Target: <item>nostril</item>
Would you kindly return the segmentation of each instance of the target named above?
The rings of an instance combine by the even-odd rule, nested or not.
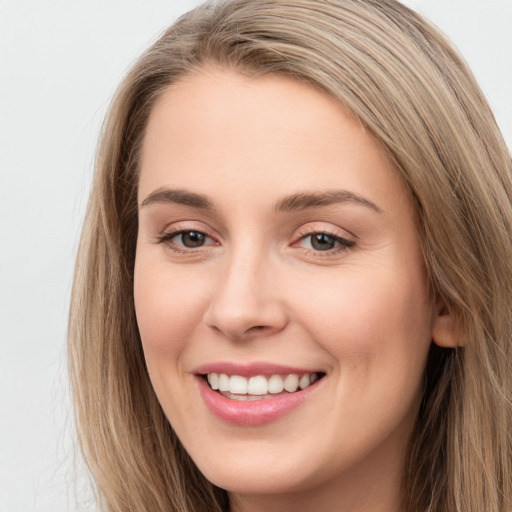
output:
[[[252,334],[260,332],[263,333],[268,332],[272,330],[272,327],[270,326],[261,325],[257,325],[249,328],[245,333],[246,334]]]

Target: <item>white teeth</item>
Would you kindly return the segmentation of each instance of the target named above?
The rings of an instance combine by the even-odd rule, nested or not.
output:
[[[219,377],[219,391],[225,391],[223,392],[229,391],[230,387],[230,379],[228,375],[224,374],[220,374]]]
[[[229,382],[229,392],[233,394],[248,394],[248,382],[246,378],[239,376],[235,375],[230,377]]]
[[[310,386],[310,377],[308,374],[304,374],[300,379],[299,381],[299,385],[300,389],[304,389]]]
[[[219,388],[219,375],[216,373],[212,373],[208,374],[208,382],[213,390],[218,390]]]
[[[297,390],[299,383],[299,379],[298,375],[294,374],[288,374],[284,380],[284,389],[289,392],[293,392]]]
[[[236,375],[219,374],[212,372],[207,375],[207,380],[210,386],[213,390],[217,390],[234,395],[261,396],[271,394],[279,394],[284,390],[290,393],[305,389],[318,380],[318,373],[313,373],[299,375],[297,374],[289,374],[285,376],[277,375],[273,375],[268,378],[264,376],[259,375],[248,378]]]
[[[268,393],[268,384],[267,379],[263,376],[256,376],[249,379],[249,380],[247,393],[251,395],[264,395]]]
[[[280,393],[283,391],[284,387],[283,378],[279,375],[274,375],[272,376],[271,376],[268,382],[268,389],[269,393],[273,394]]]

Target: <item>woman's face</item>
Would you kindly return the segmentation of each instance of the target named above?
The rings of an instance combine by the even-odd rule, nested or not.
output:
[[[347,500],[357,489],[386,503],[386,488],[397,489],[422,390],[424,368],[437,314],[428,296],[426,275],[410,199],[383,150],[367,131],[332,98],[311,86],[283,77],[250,78],[234,72],[212,69],[191,75],[166,91],[152,111],[142,149],[139,191],[139,226],[135,270],[135,307],[147,365],[154,389],[172,426],[196,464],[210,481],[238,495],[253,495],[342,490]]]

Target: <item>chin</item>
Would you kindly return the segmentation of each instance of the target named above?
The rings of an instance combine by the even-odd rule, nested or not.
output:
[[[232,493],[252,495],[250,494],[284,494],[296,492],[300,490],[305,490],[312,485],[308,483],[308,477],[296,469],[288,467],[287,469],[275,468],[269,470],[267,466],[263,467],[255,467],[249,460],[247,464],[235,469],[221,468],[207,468],[204,474],[208,480],[215,485]]]

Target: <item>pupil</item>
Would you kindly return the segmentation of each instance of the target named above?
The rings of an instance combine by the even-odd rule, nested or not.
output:
[[[325,234],[316,234],[312,236],[311,243],[312,246],[315,250],[324,251],[332,249],[335,247],[335,240],[331,237]]]
[[[201,233],[193,231],[189,231],[181,235],[183,245],[186,247],[191,248],[199,247],[203,245],[205,240],[205,236]]]

